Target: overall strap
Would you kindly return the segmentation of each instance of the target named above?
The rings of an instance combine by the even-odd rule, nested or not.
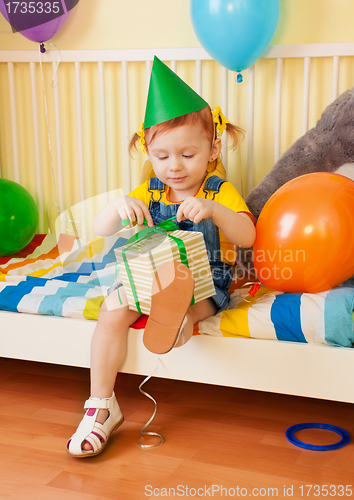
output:
[[[162,193],[163,192],[165,191],[165,187],[163,182],[161,181],[156,177],[152,177],[149,181],[149,186],[148,190],[151,194],[151,200],[153,201],[160,201]],[[154,192],[157,192],[158,197],[159,196],[157,200],[154,197]]]
[[[219,192],[221,187],[223,183],[228,182],[215,174],[207,179],[203,189],[206,195],[205,198],[209,198],[208,197],[209,192],[212,192],[212,200],[214,199],[216,194]]]

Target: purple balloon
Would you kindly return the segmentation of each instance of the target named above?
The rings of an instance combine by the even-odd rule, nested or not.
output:
[[[63,5],[61,1],[53,2],[47,2],[52,8],[53,4],[56,10],[60,8],[59,16],[54,11],[47,14],[35,11],[34,13],[21,13],[20,9],[21,5],[17,6],[15,15],[14,10],[14,6],[5,0],[0,0],[0,11],[12,27],[14,32],[18,31],[29,40],[40,43],[47,41],[53,37],[63,26],[66,22],[70,14],[71,9],[68,11],[64,10]],[[34,1],[30,2],[35,10],[38,5],[44,5],[45,1],[41,2]],[[13,11],[9,13],[6,6],[7,2],[9,9],[13,8]]]
[[[66,22],[70,14],[70,11],[60,17],[38,26],[21,31],[20,33],[27,38],[32,41],[41,43],[47,41],[53,37],[63,26]]]

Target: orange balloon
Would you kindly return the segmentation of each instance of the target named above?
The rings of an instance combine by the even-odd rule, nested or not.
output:
[[[259,281],[269,288],[279,291],[297,293],[303,292],[314,293],[331,289],[354,275],[354,181],[344,176],[334,173],[320,172],[303,175],[288,182],[275,192],[265,205],[260,214],[257,224],[257,237],[253,248],[254,254],[254,265]]]

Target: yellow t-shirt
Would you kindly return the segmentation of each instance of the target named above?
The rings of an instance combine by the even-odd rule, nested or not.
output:
[[[215,194],[213,200],[223,205],[236,212],[241,212],[249,214],[253,220],[253,216],[249,211],[245,202],[233,185],[227,181],[221,185],[219,192]],[[223,233],[219,230],[221,257],[222,261],[231,265],[234,265],[236,261],[236,247],[226,239]],[[142,200],[148,209],[151,199],[151,192],[149,192],[149,180],[148,180],[132,191],[129,196]],[[169,187],[165,185],[165,189],[161,194],[160,201],[166,205],[178,205],[183,201],[171,202],[168,195],[169,191]],[[208,173],[195,196],[199,198],[206,198],[206,193],[202,190],[208,178],[216,174]],[[212,199],[214,192],[211,191],[208,199]],[[155,196],[154,199],[158,199],[160,198]]]

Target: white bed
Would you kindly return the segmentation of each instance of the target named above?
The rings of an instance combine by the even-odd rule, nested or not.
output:
[[[349,402],[354,402],[354,350],[349,348],[256,339],[195,336],[187,345],[162,356],[156,376],[191,381]],[[93,321],[0,311],[0,356],[5,357],[85,367],[89,367],[90,341],[95,325]],[[84,142],[82,138],[83,117],[81,113],[81,65],[87,62],[97,63],[99,100],[101,123],[105,123],[106,98],[104,80],[104,63],[120,62],[122,71],[123,105],[121,111],[126,147],[129,135],[128,84],[128,65],[130,61],[145,61],[148,72],[154,54],[166,61],[172,61],[172,67],[176,68],[176,61],[196,61],[196,88],[200,91],[202,87],[202,63],[211,59],[202,49],[146,49],[126,51],[62,51],[61,58],[63,63],[74,64],[76,87],[72,90],[76,96],[79,186],[81,203],[86,198],[84,176]],[[282,83],[286,59],[295,58],[303,68],[302,107],[302,133],[307,130],[311,113],[310,94],[314,93],[310,77],[312,60],[325,57],[331,67],[332,100],[338,96],[340,85],[340,57],[354,57],[354,44],[323,44],[317,45],[270,47],[260,62],[271,61],[275,72],[274,107],[273,111],[274,135],[273,163],[281,154],[284,93]],[[37,197],[41,218],[41,233],[45,230],[46,199],[40,173],[39,135],[36,88],[40,87],[37,75],[39,56],[37,51],[0,51],[0,63],[6,63],[9,81],[9,113],[13,158],[13,170],[11,178],[21,183],[17,121],[18,96],[21,90],[15,76],[17,64],[29,65],[32,93],[32,121],[34,141]],[[247,189],[249,193],[255,181],[254,166],[257,137],[254,119],[258,88],[255,82],[256,70],[252,67],[247,74],[247,141],[244,155],[247,159]],[[155,369],[157,358],[142,346],[142,330],[131,330],[129,337],[128,356],[122,371],[129,373],[148,375]],[[62,210],[66,209],[65,194],[70,182],[60,161],[61,136],[60,131],[59,95],[57,87],[53,92],[56,153],[58,200]],[[226,110],[231,106],[228,71],[221,70],[222,80],[221,107]],[[134,179],[130,172],[130,160],[125,153],[125,189],[129,190]],[[107,152],[102,147],[102,192],[107,191],[106,164],[104,158]],[[86,239],[91,227],[83,210],[82,238]],[[52,62],[54,72],[57,54],[47,52],[41,62]],[[101,126],[102,144],[106,143],[108,135],[105,127]],[[263,66],[259,73],[268,75]],[[231,181],[236,173],[230,172]],[[292,99],[286,92],[285,99]],[[10,178],[8,170],[5,175]]]
[[[353,349],[347,348],[256,339],[195,336],[183,348],[174,350],[160,358],[161,362],[154,376],[197,382],[326,399],[354,403]],[[32,315],[1,311],[0,348],[2,356],[12,358],[76,366],[89,367],[90,340],[95,326],[94,321]],[[142,330],[131,330],[129,336],[128,355],[121,372],[148,375],[154,371],[158,357],[146,350],[142,343]]]

